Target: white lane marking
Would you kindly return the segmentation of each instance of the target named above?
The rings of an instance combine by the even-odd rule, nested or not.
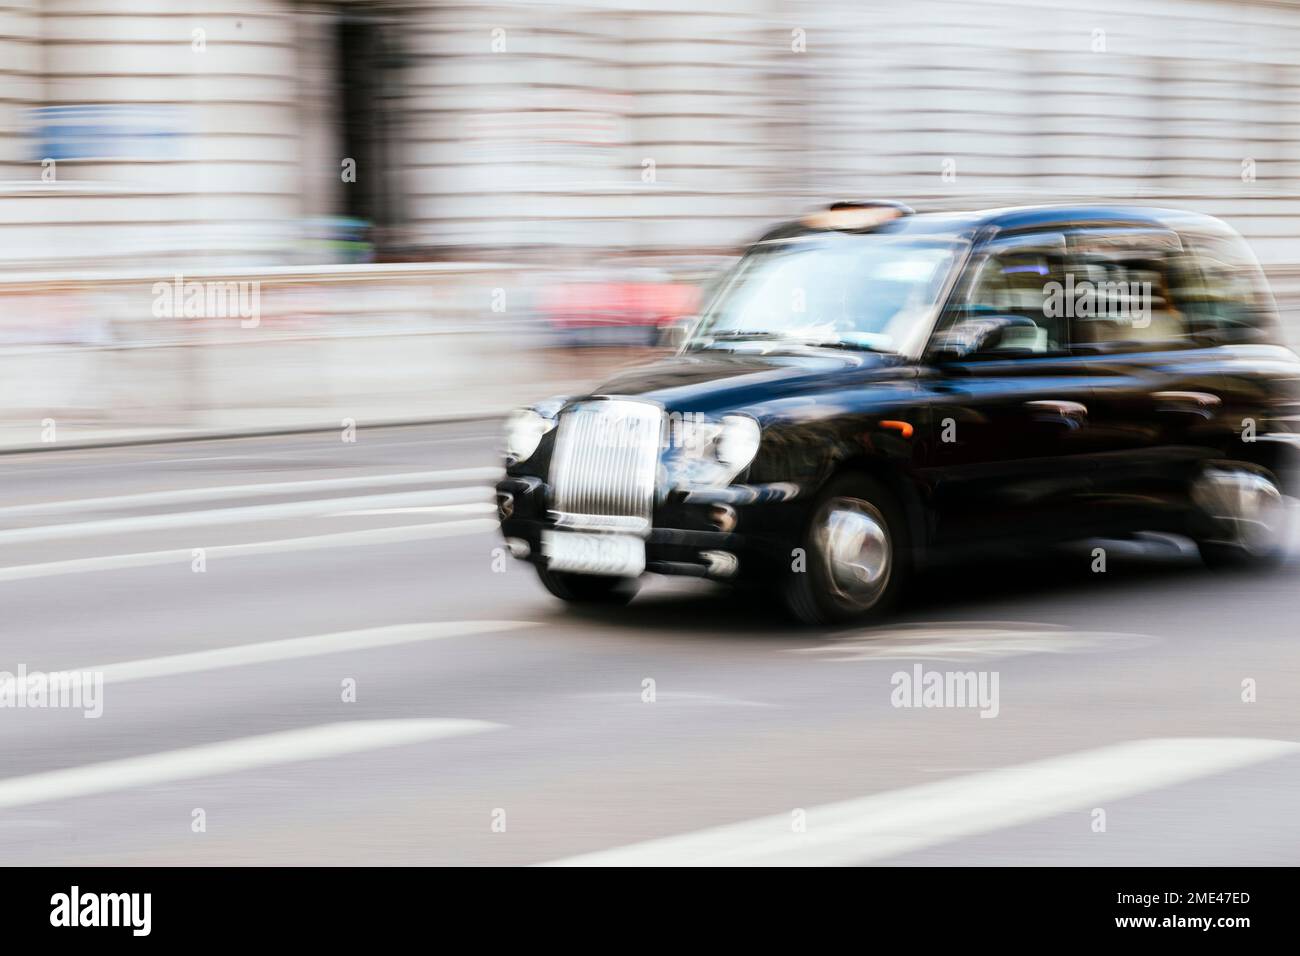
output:
[[[231,558],[342,547],[356,547],[493,532],[498,526],[495,520],[481,518],[436,523],[361,530],[232,545],[210,546],[205,549],[205,560],[214,561]],[[192,549],[187,548],[74,559],[0,568],[0,583],[44,577],[174,564],[188,565],[194,558]]]
[[[258,496],[268,496],[361,488],[427,484],[455,481],[491,481],[503,474],[499,468],[479,467],[446,470],[253,484],[217,486],[95,498],[73,499],[0,507],[0,519],[28,515],[49,515],[73,512],[182,504],[200,501],[216,501]]]
[[[471,620],[456,622],[427,622],[354,630],[225,647],[165,656],[132,660],[80,668],[58,669],[101,674],[105,683],[118,683],[222,669],[239,666],[288,660],[355,650],[368,650],[405,644],[502,632],[532,626],[530,621]]]
[[[805,833],[792,832],[791,812],[560,860],[550,865],[647,866],[692,865],[848,865],[870,862],[962,838],[1050,817],[1228,770],[1300,752],[1300,743],[1250,738],[1161,738],[1134,741],[807,809]]]
[[[336,756],[488,731],[503,725],[474,720],[423,718],[342,722],[243,738],[0,780],[0,809],[147,786],[173,781],[213,776],[274,765],[323,759]]]
[[[824,645],[789,649],[788,653],[807,654],[827,662],[848,662],[878,660],[931,660],[958,661],[1046,653],[1059,654],[1142,647],[1156,642],[1154,637],[1135,633],[1079,631],[1057,625],[1019,622],[971,621],[947,621],[941,622],[908,624],[839,635]]]
[[[496,505],[490,502],[479,502],[477,503],[441,505],[418,507],[376,509],[338,512],[331,517],[372,516],[438,513],[468,514],[485,513],[496,513]]]
[[[691,704],[711,706],[774,707],[770,703],[726,696],[683,692],[661,691],[656,694],[656,702]],[[628,694],[625,690],[612,692],[592,692],[573,694],[574,698],[625,704],[630,703],[639,708],[643,702],[639,693]]]
[[[178,527],[199,527],[295,518],[328,516],[349,508],[426,505],[438,503],[464,503],[483,500],[489,493],[485,486],[334,498],[139,516],[40,526],[0,531],[0,546],[110,534],[122,534],[160,530]]]

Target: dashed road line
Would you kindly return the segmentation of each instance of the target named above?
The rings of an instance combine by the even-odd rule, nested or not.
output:
[[[485,518],[452,521],[360,530],[238,544],[204,547],[204,560],[210,564],[226,559],[343,547],[360,547],[420,540],[464,536],[491,532],[497,528],[497,521]],[[88,573],[173,564],[188,566],[194,558],[193,548],[183,548],[63,560],[0,568],[0,583],[71,574]]]
[[[102,509],[123,509],[184,504],[200,501],[217,501],[253,497],[345,490],[359,488],[430,484],[458,481],[490,481],[500,477],[500,469],[480,467],[391,474],[381,474],[330,479],[319,479],[239,485],[226,485],[91,498],[69,499],[0,507],[0,520],[31,515],[40,516],[91,511]]]
[[[104,535],[146,532],[182,527],[192,528],[297,518],[326,516],[348,510],[389,507],[425,506],[436,504],[461,504],[484,501],[490,492],[485,486],[456,488],[324,499],[158,514],[49,525],[0,531],[0,546]]]
[[[792,825],[792,810],[757,819],[563,859],[550,865],[618,866],[743,865],[850,865],[867,863],[963,838],[1038,820],[1265,761],[1300,753],[1300,743],[1252,738],[1161,738],[1138,740],[807,809],[802,833]]]
[[[316,760],[377,749],[399,746],[499,729],[502,725],[476,720],[422,718],[342,722],[254,736],[0,780],[0,809],[150,786],[180,780],[215,776],[269,766]]]
[[[427,641],[481,635],[520,629],[534,625],[523,621],[471,620],[455,622],[428,622],[353,630],[247,644],[77,668],[60,668],[56,670],[100,674],[105,683],[119,683],[216,670],[239,666],[282,661],[357,650],[369,650]]]

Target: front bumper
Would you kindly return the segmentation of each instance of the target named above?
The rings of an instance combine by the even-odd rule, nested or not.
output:
[[[650,529],[646,533],[646,570],[652,573],[725,579],[767,576],[790,562],[790,550],[797,546],[800,523],[798,494],[789,486],[732,486],[728,488],[669,492],[655,507]],[[540,543],[543,530],[557,528],[556,515],[550,509],[550,492],[544,480],[532,477],[507,477],[496,485],[498,516],[504,537],[512,543],[512,554],[542,567],[545,563]],[[735,562],[720,559],[718,554],[734,556]]]

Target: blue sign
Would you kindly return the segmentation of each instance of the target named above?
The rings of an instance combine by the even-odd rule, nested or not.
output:
[[[181,139],[187,135],[183,122],[185,110],[179,107],[124,104],[39,107],[28,111],[36,144],[36,159],[139,159],[166,160],[180,158]]]

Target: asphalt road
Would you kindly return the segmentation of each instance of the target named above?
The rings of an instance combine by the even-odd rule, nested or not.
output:
[[[655,581],[628,609],[574,614],[544,593],[529,567],[502,558],[487,491],[495,465],[493,428],[470,424],[360,431],[354,444],[327,434],[0,456],[0,672],[73,670],[103,679],[98,718],[85,708],[0,706],[0,860],[13,864],[532,864],[563,861],[898,864],[1300,864],[1300,641],[1294,564],[1265,577],[1215,576],[1175,540],[1108,545],[1106,572],[1094,573],[1089,548],[997,561],[926,577],[892,624],[875,630],[804,631],[775,618],[765,606],[697,582]],[[998,691],[978,706],[898,707],[901,677],[970,672]]]

